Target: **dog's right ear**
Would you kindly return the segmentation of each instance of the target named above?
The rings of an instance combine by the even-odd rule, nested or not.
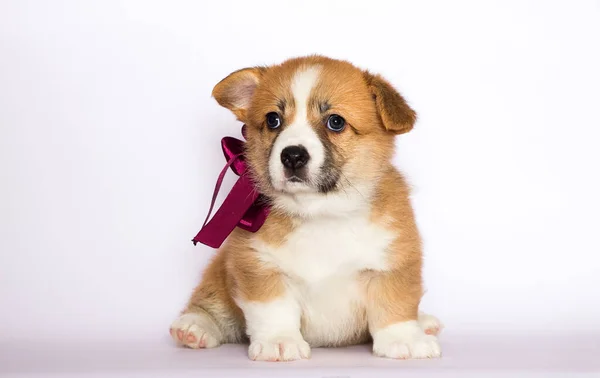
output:
[[[212,91],[212,95],[220,105],[231,110],[240,121],[246,123],[247,121],[247,111],[249,107],[256,88],[260,82],[262,75],[266,68],[261,67],[252,67],[239,70],[232,73],[218,83]]]

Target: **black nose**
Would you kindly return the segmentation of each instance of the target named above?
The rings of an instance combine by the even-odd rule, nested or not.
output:
[[[291,169],[298,169],[306,165],[310,157],[305,147],[299,145],[297,146],[289,146],[283,149],[281,153],[281,161],[284,166]]]

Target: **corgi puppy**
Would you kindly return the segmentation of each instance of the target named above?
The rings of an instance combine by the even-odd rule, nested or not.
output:
[[[182,313],[171,326],[171,335],[178,344],[193,348],[212,348],[224,343],[249,343],[248,355],[251,360],[286,361],[310,358],[311,348],[345,346],[372,341],[374,355],[396,359],[440,357],[441,351],[436,336],[442,326],[435,317],[419,312],[422,289],[422,248],[409,197],[409,189],[403,177],[392,164],[395,136],[410,131],[416,120],[416,114],[398,92],[381,76],[360,69],[347,62],[320,56],[293,58],[277,65],[242,69],[232,73],[216,85],[212,94],[218,103],[232,112],[247,128],[245,156],[249,174],[260,192],[268,199],[271,210],[262,228],[254,234],[237,228],[217,252]]]

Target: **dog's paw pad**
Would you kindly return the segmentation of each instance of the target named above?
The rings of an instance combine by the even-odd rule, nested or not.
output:
[[[425,334],[437,336],[441,331],[444,327],[440,320],[435,316],[423,313],[419,313],[418,320],[419,325],[423,330]]]
[[[253,340],[250,345],[248,351],[249,358],[256,361],[290,361],[310,358],[311,351],[309,345],[301,338],[283,337],[266,340]]]
[[[176,342],[187,347],[195,349],[200,348],[211,348],[220,345],[220,333],[213,321],[203,314],[188,313],[181,316],[172,323],[170,330],[170,334]]]

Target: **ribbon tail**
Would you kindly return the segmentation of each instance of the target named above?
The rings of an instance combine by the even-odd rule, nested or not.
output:
[[[210,207],[205,220],[203,224],[203,228],[209,220],[211,215],[222,183],[225,175],[229,167],[231,167],[235,162],[242,154],[232,156],[220,173],[217,180],[211,201]]]
[[[219,248],[229,235],[235,228],[258,197],[258,193],[254,190],[253,184],[247,176],[243,175],[237,181],[219,209],[217,211],[209,222],[204,225],[199,232],[193,239],[194,244],[199,242],[213,248]]]

